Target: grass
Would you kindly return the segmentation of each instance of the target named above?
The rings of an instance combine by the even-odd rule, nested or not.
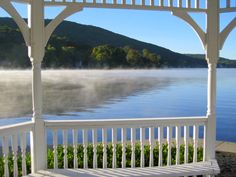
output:
[[[103,145],[98,143],[97,148],[97,162],[98,168],[102,168],[103,164]],[[68,168],[74,168],[74,162],[73,164],[74,159],[73,146],[68,146],[67,150]],[[84,155],[83,150],[83,145],[79,144],[77,148],[78,168],[83,168],[83,159]],[[58,154],[58,168],[64,168],[64,157],[63,146],[59,145],[57,148]],[[122,158],[122,146],[120,143],[116,145],[116,152],[117,168],[121,168]],[[48,148],[47,159],[47,165],[50,170],[54,167],[54,154],[52,148]],[[112,144],[107,144],[107,167],[112,169],[112,159],[113,157]],[[87,148],[88,165],[89,169],[93,167],[93,145],[89,144]],[[135,166],[140,168],[140,159],[141,153],[140,144],[136,142],[135,149]],[[132,151],[131,149],[131,145],[126,145],[126,167],[131,167],[131,155]],[[154,166],[158,166],[159,152],[159,146],[160,145],[156,144],[153,150]],[[144,151],[145,167],[149,166],[149,162],[150,146],[145,144]],[[163,149],[162,153],[163,161],[163,166],[167,165],[168,148],[168,144],[163,144]],[[13,156],[11,153],[8,158],[8,161],[10,177],[13,176]],[[31,162],[30,153],[26,153],[26,162],[27,174],[29,174],[31,170]],[[176,164],[176,149],[174,143],[171,149],[171,164]],[[189,145],[188,148],[189,163],[193,162],[193,154],[194,150],[193,145]],[[203,148],[199,146],[197,154],[197,161],[203,161]],[[18,167],[18,172],[19,176],[22,176],[22,171],[21,167],[22,161],[22,157],[19,155],[17,159]],[[4,177],[4,161],[3,157],[0,157],[0,177]],[[180,145],[180,164],[184,164],[184,145]]]

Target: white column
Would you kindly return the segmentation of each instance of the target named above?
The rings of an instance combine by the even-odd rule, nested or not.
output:
[[[45,131],[44,122],[41,117],[42,113],[42,95],[41,72],[41,63],[43,59],[44,53],[44,11],[43,0],[31,1],[28,7],[28,25],[30,29],[30,43],[28,47],[28,51],[29,57],[32,63],[32,96],[33,112],[33,116],[32,120],[35,124],[34,125],[34,129],[31,133],[31,164],[32,168],[31,172],[34,173],[38,171],[46,168],[46,146]]]
[[[207,115],[208,119],[206,133],[206,147],[205,160],[215,159],[215,151],[216,129],[216,68],[219,57],[219,15],[218,11],[219,5],[219,1],[209,0],[208,0],[207,19],[207,26],[206,53],[206,57],[208,64],[208,92],[207,111]]]

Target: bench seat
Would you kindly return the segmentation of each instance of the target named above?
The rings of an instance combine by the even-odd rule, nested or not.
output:
[[[217,161],[213,160],[211,161],[186,164],[169,166],[160,167],[156,167],[134,168],[118,168],[114,169],[110,168],[104,169],[96,168],[98,169],[51,169],[39,171],[37,174],[31,174],[27,176],[30,177],[40,177],[44,176],[57,177],[67,177],[65,176],[75,177],[79,176],[84,177],[94,177],[98,176],[109,177],[115,177],[140,176],[138,177],[145,176],[150,176],[169,177],[186,176],[207,175],[216,175],[220,173],[220,170]]]

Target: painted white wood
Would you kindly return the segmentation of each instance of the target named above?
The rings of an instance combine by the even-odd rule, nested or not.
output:
[[[21,133],[20,134],[20,144],[21,142],[20,146],[21,150],[22,164],[22,174],[24,177],[27,173],[26,166],[26,134],[27,133],[23,132]]]
[[[181,131],[181,126],[176,126],[176,138],[175,136],[176,140],[176,165],[179,165],[180,163],[180,145]]]
[[[11,16],[18,26],[21,32],[25,42],[28,47],[30,44],[30,30],[26,22],[25,21],[20,15],[16,9],[15,9],[10,0],[5,0],[3,1],[4,0],[0,1],[0,7],[1,7]]]
[[[38,0],[36,1],[31,1],[31,3],[28,7],[28,25],[30,29],[30,46],[28,46],[28,54],[30,59],[32,63],[32,70],[33,74],[32,79],[32,96],[33,112],[33,116],[32,120],[34,123],[34,129],[31,133],[31,166],[32,174],[39,170],[46,169],[46,157],[47,153],[46,147],[45,138],[45,129],[44,122],[41,117],[42,113],[42,93],[41,70],[41,63],[43,59],[45,53],[44,44],[44,0]]]
[[[144,148],[145,134],[145,128],[140,128],[140,148],[141,152],[140,161],[140,166],[142,169],[145,165],[145,162],[144,159],[145,161],[144,156]]]
[[[178,3],[177,4],[180,9],[182,6],[182,0],[178,0]]]
[[[140,1],[136,0],[128,1],[122,1],[122,3],[116,3],[118,2],[117,0],[107,1],[103,0],[101,1],[97,1],[93,0],[93,2],[92,3],[88,1],[85,0],[76,2],[66,1],[65,2],[61,1],[52,1],[45,0],[45,6],[68,6],[72,5],[75,7],[79,8],[83,7],[94,8],[111,8],[116,9],[114,8],[121,9],[137,9],[152,10],[169,11],[176,10],[176,6],[174,10],[173,5],[174,0],[157,0],[157,3],[156,3],[152,5],[144,3],[144,0]],[[187,7],[189,6],[182,6],[183,2],[181,1],[183,1],[187,2],[184,4],[187,4],[192,1],[195,1],[193,0],[177,0],[178,4],[181,3],[181,6],[177,6],[179,12],[180,11],[199,12],[205,12],[206,10],[206,5],[203,4],[203,6],[197,8],[194,6],[190,8]]]
[[[195,8],[200,8],[200,0],[195,0]]]
[[[63,145],[64,159],[64,169],[68,168],[68,162],[67,155],[68,141],[68,133],[66,129],[64,129],[62,130],[63,140]]]
[[[169,125],[181,125],[186,124],[190,125],[199,124],[204,124],[208,121],[206,117],[179,117],[173,118],[175,117],[171,117],[169,118],[146,118],[118,119],[109,119],[79,120],[45,120],[45,126],[48,128],[69,128],[67,129],[74,128],[80,128],[82,129],[87,128],[85,129],[92,128],[109,128],[114,127],[118,128],[123,127],[129,127],[127,128],[133,127],[137,127],[137,125],[141,125],[145,127],[151,127],[154,125],[164,126]]]
[[[168,6],[171,7],[173,6],[173,0],[168,0]]]
[[[175,10],[171,13],[175,16],[178,17],[184,21],[191,26],[196,33],[200,40],[203,48],[204,50],[206,46],[206,33],[204,31],[196,22],[189,14],[190,13]]]
[[[113,154],[112,163],[112,168],[116,168],[117,166],[116,155],[116,151],[117,137],[117,129],[116,128],[112,128],[112,145],[113,149],[112,147]]]
[[[230,6],[231,0],[226,0],[226,8],[230,8],[231,4]]]
[[[219,39],[220,37],[219,41],[220,45],[219,43],[219,49],[222,49],[227,38],[232,31],[236,26],[236,16],[220,33]]]
[[[97,168],[97,129],[92,129],[93,144],[93,168]]]
[[[12,147],[13,159],[13,175],[14,177],[18,177],[18,171],[17,156],[18,144],[17,139],[18,141],[17,136],[17,134],[15,134],[11,136]]]
[[[126,137],[127,139],[126,134],[126,128],[122,128],[121,131],[121,136],[122,150],[122,168],[126,168]]]
[[[131,155],[131,168],[135,168],[135,151],[136,137],[136,128],[132,127],[134,128],[131,128],[131,152],[132,150]]]
[[[58,25],[64,20],[68,17],[75,13],[83,10],[83,8],[79,8],[72,5],[68,5],[59,15],[48,24],[45,28],[45,40],[44,45],[46,46],[50,37],[55,30]]]
[[[220,33],[219,28],[219,14],[222,13],[236,11],[236,7],[231,7],[231,0],[226,0],[226,8],[219,8],[219,1],[205,0],[206,6],[201,2],[201,8],[199,0],[185,0],[186,7],[183,7],[183,0],[177,0],[177,7],[173,7],[173,0],[159,0],[157,4],[152,0],[151,4],[145,4],[145,0],[141,0],[141,5],[137,0],[132,0],[132,4],[127,4],[124,0],[122,4],[117,4],[117,0],[110,2],[102,1],[102,3],[94,0],[93,3],[85,1],[81,2],[74,0],[70,1],[64,0],[60,1],[50,0],[39,0],[35,1],[23,0],[8,1],[2,0],[0,6],[8,12],[14,19],[19,27],[28,46],[29,56],[32,63],[33,78],[32,80],[33,116],[32,123],[33,127],[30,127],[31,135],[31,149],[32,171],[33,173],[46,167],[46,151],[45,126],[58,129],[61,128],[66,130],[63,133],[63,146],[67,146],[67,137],[65,140],[65,132],[67,134],[67,129],[76,129],[80,128],[86,130],[83,134],[84,156],[84,167],[87,168],[87,133],[87,129],[108,128],[112,127],[113,159],[113,167],[117,165],[114,151],[116,151],[115,145],[117,140],[116,129],[119,128],[142,127],[151,127],[158,124],[160,151],[159,165],[162,166],[162,153],[163,127],[174,125],[177,127],[185,126],[185,162],[188,162],[187,151],[189,125],[204,125],[204,159],[208,162],[215,158],[216,112],[215,114],[216,84],[216,65],[219,58],[219,50],[223,45],[227,37],[236,25],[236,20],[234,19],[228,24],[224,30]],[[176,118],[168,121],[168,118],[158,120],[154,118],[134,120],[127,119],[121,120],[97,120],[94,124],[94,120],[88,121],[45,121],[41,120],[42,104],[41,65],[41,62],[44,56],[45,51],[44,47],[52,32],[61,22],[65,18],[84,7],[110,8],[129,9],[137,9],[154,10],[171,11],[176,16],[184,20],[194,28],[200,38],[206,52],[206,59],[208,62],[208,102],[207,116],[194,118]],[[67,7],[46,28],[44,24],[44,6],[54,6],[56,5]],[[10,2],[27,3],[29,8],[28,26]],[[200,28],[194,20],[190,17],[189,12],[200,12],[207,15],[207,27],[206,32]],[[0,128],[0,135],[6,138],[19,134],[19,126],[25,131],[26,125],[15,125],[11,127]],[[132,156],[132,162],[131,166],[135,168],[135,128],[132,128],[131,134]],[[3,145],[5,160],[8,155],[9,147],[8,142],[4,142]],[[196,129],[194,129],[194,148],[196,151]],[[17,143],[13,137],[12,144],[13,152]],[[176,135],[176,142],[179,142],[179,135]],[[167,137],[169,144],[171,143],[170,136]],[[13,130],[17,133],[9,132],[8,130]],[[170,128],[167,133],[170,135]],[[142,145],[144,140],[140,140]],[[142,135],[145,133],[141,130]],[[168,158],[170,162],[170,154]],[[195,1],[195,6],[192,5]]]
[[[184,143],[185,147],[184,156],[184,162],[185,164],[188,163],[189,157],[188,159],[188,154],[189,150],[188,152],[189,142],[189,126],[187,125],[188,126],[184,126]]]
[[[102,136],[103,150],[103,167],[104,169],[107,168],[107,130],[108,129],[104,128],[102,130]]]
[[[171,164],[171,150],[172,136],[172,127],[171,126],[167,126],[167,136],[168,150],[167,161],[167,165],[170,166]]]
[[[154,159],[153,154],[154,144],[155,146],[154,141],[154,127],[150,127],[149,130],[149,140],[150,150],[150,154],[149,167],[153,167],[154,165]]]
[[[162,152],[163,146],[162,148],[163,144],[163,126],[159,126],[158,129],[158,137],[159,149],[159,153],[158,166],[162,166],[162,161],[163,163],[162,156]]]
[[[34,125],[34,123],[30,121],[29,122],[19,123],[11,125],[1,126],[0,129],[0,135],[3,136],[8,136],[14,134],[16,134],[20,132],[28,132],[32,130]]]
[[[2,140],[3,145],[2,143],[3,147],[3,151],[4,165],[4,175],[5,177],[9,177],[9,172],[8,161],[9,149],[9,145],[8,140],[9,142],[8,136],[3,136],[3,142]]]
[[[83,129],[82,131],[83,137],[83,147],[84,155],[83,159],[84,165],[83,163],[83,168],[86,168],[84,169],[88,168],[88,164],[87,151],[88,143],[88,139],[87,135],[88,131],[87,129]]]
[[[164,0],[159,0],[159,5],[162,7],[164,4]]]
[[[194,125],[193,130],[193,137],[194,151],[193,158],[193,162],[197,162],[197,156],[198,142],[198,129],[199,129],[198,125]]]
[[[112,169],[111,168],[107,169],[102,169],[96,170],[92,169],[80,170],[82,169],[72,170],[63,170],[65,169],[52,170],[40,171],[39,174],[32,175],[32,177],[39,175],[42,176],[59,176],[57,175],[64,176],[68,176],[73,177],[80,176],[85,177],[106,176],[134,176],[141,177],[145,176],[166,177],[187,176],[191,176],[196,175],[196,176],[203,175],[211,173],[216,175],[220,172],[219,167],[216,161],[214,160],[215,161],[194,163],[181,165],[171,166],[158,167],[146,168],[136,168],[124,169],[120,168]]]
[[[203,145],[203,161],[206,161],[206,156],[207,150],[206,152],[207,146],[207,137],[206,139],[207,133],[207,127],[208,126],[204,125],[204,132]]]
[[[58,138],[57,129],[54,129],[53,132],[53,146],[54,160],[54,169],[57,169],[58,167],[58,150],[57,152],[58,144]]]
[[[73,147],[74,161],[74,168],[78,168],[78,159],[77,155],[78,141],[78,130],[76,129],[72,129],[73,143]]]

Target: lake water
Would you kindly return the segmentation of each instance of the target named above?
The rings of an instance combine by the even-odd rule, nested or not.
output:
[[[205,116],[207,109],[207,69],[166,69],[164,70],[62,70],[53,70],[43,71],[42,75],[43,83],[43,97],[44,103],[43,105],[44,119],[95,119],[120,118],[168,117],[183,116]],[[31,71],[9,71],[1,70],[0,75],[0,125],[7,124],[29,120],[32,112],[31,89]],[[232,141],[236,142],[236,69],[218,69],[217,98],[217,140]]]

